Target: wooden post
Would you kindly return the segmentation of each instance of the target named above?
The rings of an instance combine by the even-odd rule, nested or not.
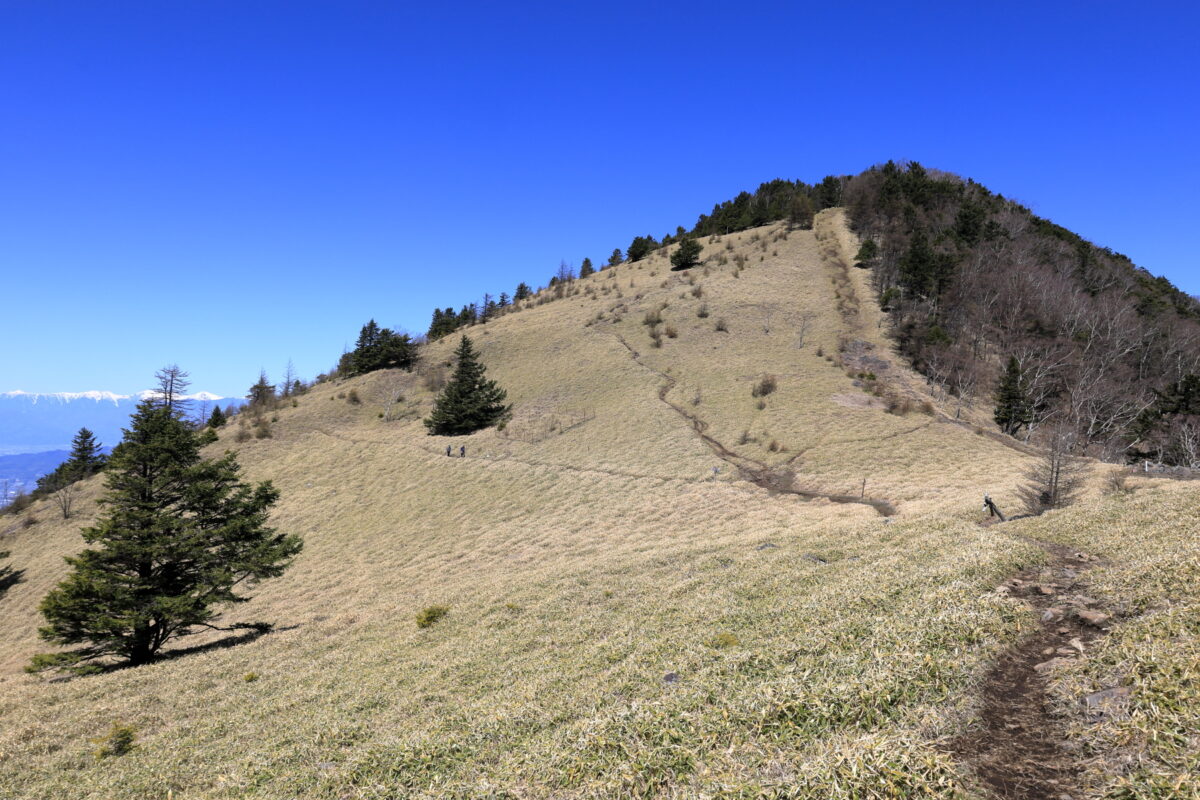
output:
[[[999,518],[1001,522],[1005,522],[1006,518],[988,494],[984,494],[984,509],[988,511],[990,516],[995,516]]]

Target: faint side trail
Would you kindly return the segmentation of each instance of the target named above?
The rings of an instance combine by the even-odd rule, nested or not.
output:
[[[958,758],[971,767],[990,796],[1001,800],[1078,800],[1083,797],[1078,783],[1084,765],[1078,753],[1068,747],[1063,722],[1050,712],[1046,674],[1065,660],[1081,657],[1106,632],[1111,616],[1097,608],[1097,601],[1087,596],[1081,576],[1099,560],[1064,546],[1017,535],[1020,539],[1043,548],[1052,558],[1050,565],[1027,570],[1006,581],[1002,590],[1024,600],[1038,612],[1041,619],[1037,628],[1002,654],[986,677],[981,688],[980,727],[961,736],[951,747]],[[1118,700],[1121,690],[1112,690]]]
[[[737,468],[742,478],[770,491],[795,495],[808,499],[824,499],[837,503],[849,503],[867,505],[883,516],[890,516],[896,513],[895,505],[886,500],[871,497],[825,493],[794,488],[790,474],[772,468],[763,462],[735,453],[706,432],[709,424],[667,397],[678,381],[672,376],[645,363],[638,352],[619,334],[613,332],[613,336],[628,351],[634,363],[664,380],[658,391],[659,399],[689,423],[697,435],[713,452],[717,457]]]

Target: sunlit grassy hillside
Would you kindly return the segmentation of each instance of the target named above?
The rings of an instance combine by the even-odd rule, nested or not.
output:
[[[249,478],[273,480],[283,494],[273,523],[307,542],[295,566],[230,614],[230,621],[271,621],[277,630],[250,642],[180,655],[148,667],[55,682],[21,671],[39,649],[37,602],[66,573],[62,557],[83,547],[77,529],[95,513],[99,482],[89,486],[78,518],[64,522],[44,503],[0,539],[23,578],[0,599],[0,798],[760,797],[969,797],[977,792],[969,769],[950,756],[950,742],[975,722],[976,687],[990,660],[1036,621],[1027,607],[995,589],[1010,575],[1048,557],[1016,534],[1061,541],[1111,559],[1093,571],[1095,591],[1131,617],[1098,653],[1060,669],[1053,685],[1081,747],[1103,755],[1119,749],[1125,761],[1098,760],[1089,775],[1092,796],[1130,786],[1131,796],[1197,797],[1194,699],[1197,614],[1196,498],[1187,485],[1143,480],[1129,496],[1101,496],[1098,466],[1085,506],[989,529],[977,525],[983,491],[1009,507],[1031,457],[990,435],[985,397],[975,409],[930,396],[893,353],[839,211],[826,211],[811,232],[772,226],[706,241],[701,267],[671,273],[665,254],[603,271],[469,332],[515,409],[507,427],[453,440],[429,436],[420,421],[433,403],[429,385],[458,342],[458,333],[425,349],[420,373],[382,373],[321,385],[276,412],[271,438],[237,441],[238,425],[226,427],[212,453],[235,448]],[[1076,698],[1112,680],[1135,686],[1130,717],[1085,725]],[[137,728],[135,750],[97,761],[95,743],[116,721]],[[436,625],[418,629],[414,615],[435,603],[450,609]],[[404,396],[388,421],[380,415],[396,387]],[[775,390],[753,396],[768,375]]]

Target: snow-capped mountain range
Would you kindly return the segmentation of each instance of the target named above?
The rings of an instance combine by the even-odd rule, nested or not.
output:
[[[144,390],[131,395],[123,395],[105,391],[66,392],[48,393],[34,393],[17,390],[0,393],[0,398],[26,398],[35,405],[39,401],[64,403],[79,400],[88,400],[110,402],[114,404],[129,400],[139,401],[158,396],[159,392],[155,390]],[[229,399],[224,397],[206,392],[200,392],[190,395],[183,395],[181,399],[205,402],[222,401]]]
[[[122,429],[140,401],[158,395],[153,389],[130,394],[120,394],[104,391],[41,393],[22,391],[0,392],[0,455],[69,449],[72,438],[81,427],[89,427],[103,444],[111,447],[120,441]],[[226,398],[209,392],[198,392],[185,397],[190,401],[193,415],[216,404],[242,405],[242,398]]]
[[[72,439],[80,428],[87,426],[106,449],[118,444],[130,416],[140,401],[158,395],[153,389],[130,394],[121,394],[105,391],[38,393],[22,391],[0,392],[0,474],[0,479],[30,488],[30,476],[35,472],[44,475],[44,464],[55,459],[48,457],[51,452],[69,450]],[[243,398],[229,398],[207,392],[198,392],[184,397],[190,401],[190,416],[206,415],[214,405],[243,405]]]

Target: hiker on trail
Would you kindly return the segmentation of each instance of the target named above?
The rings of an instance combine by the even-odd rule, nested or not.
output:
[[[451,445],[447,445],[446,450],[446,456],[451,458],[452,454],[452,449]]]
[[[465,454],[466,450],[465,445],[461,445],[463,446],[460,446],[460,457],[461,457],[465,458]]]

